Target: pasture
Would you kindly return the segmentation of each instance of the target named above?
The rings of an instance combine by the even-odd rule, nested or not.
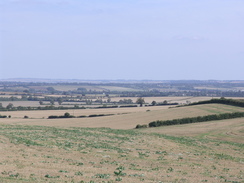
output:
[[[146,124],[155,120],[163,120],[212,114],[217,114],[229,112],[242,112],[244,108],[218,104],[207,104],[202,105],[174,108],[168,106],[159,106],[128,108],[94,109],[47,111],[16,111],[0,112],[1,115],[11,115],[12,118],[0,119],[0,182],[13,182],[17,183],[34,182],[50,182],[98,183],[102,182],[106,183],[125,182],[131,183],[140,182],[150,183],[173,182],[234,182],[239,183],[244,182],[244,148],[243,144],[244,138],[244,119],[242,118],[228,120],[214,121],[192,124],[142,129],[133,129],[138,124]],[[87,118],[53,119],[45,119],[50,115],[62,115],[66,112],[76,116],[95,114],[114,114],[110,116]],[[24,120],[24,114],[30,117]]]

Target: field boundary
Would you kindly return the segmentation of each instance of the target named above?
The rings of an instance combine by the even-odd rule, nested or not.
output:
[[[185,118],[169,120],[159,120],[151,122],[147,125],[137,125],[136,128],[156,127],[164,126],[175,125],[183,124],[194,123],[204,122],[218,120],[231,119],[235,118],[239,118],[244,117],[244,112],[237,112],[233,113],[227,113],[210,115],[194,117],[189,118]]]
[[[190,106],[195,105],[210,104],[214,104],[212,103],[218,104],[222,104],[229,105],[233,106],[244,107],[244,103],[243,101],[230,99],[221,98],[219,99],[214,99],[203,101],[196,102],[185,105],[179,106],[177,107]]]

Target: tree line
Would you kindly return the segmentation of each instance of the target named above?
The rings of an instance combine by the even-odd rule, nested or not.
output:
[[[169,120],[160,120],[154,121],[149,123],[148,127],[156,127],[172,125],[186,124],[191,123],[205,122],[209,121],[218,120],[230,119],[244,117],[244,112],[237,112],[233,113],[228,113],[218,114],[203,116],[193,117],[189,118],[185,118]],[[144,125],[137,125],[136,129],[137,128],[139,128]]]
[[[70,107],[58,106],[56,107],[52,105],[50,106],[41,107],[41,106],[36,107],[26,106],[28,107],[23,106],[19,106],[15,107],[12,103],[10,103],[5,107],[2,106],[0,102],[0,111],[19,111],[36,110],[59,110],[76,109],[86,109],[86,107],[82,106],[81,107],[77,105],[73,106],[75,107]]]
[[[151,81],[143,82],[144,81],[136,82],[125,82],[127,81],[113,83],[107,82],[104,83],[100,81],[99,83],[82,82],[82,83],[77,82],[51,83],[39,82],[35,83],[31,82],[0,82],[0,94],[6,92],[19,92],[24,93],[24,95],[36,94],[40,95],[45,94],[72,95],[72,94],[76,95],[97,94],[104,94],[108,95],[113,94],[119,95],[122,97],[137,97],[170,96],[199,96],[230,97],[244,97],[244,91],[235,88],[244,88],[244,82],[242,81],[237,82],[229,81],[222,82],[216,81],[196,81],[167,81],[149,82]],[[78,88],[67,91],[60,90],[54,89],[61,85],[66,86],[76,86]],[[109,86],[128,88],[128,91],[112,90],[109,89]],[[37,100],[34,98],[28,97],[24,100]],[[15,100],[23,100],[25,97],[22,99],[12,99]],[[224,88],[224,90],[220,90],[219,88]],[[3,98],[2,101],[7,100]],[[93,87],[93,90],[89,89]],[[133,89],[133,91],[130,90]]]
[[[223,98],[218,99],[214,99],[203,101],[196,102],[188,104],[189,105],[195,105],[206,104],[210,104],[214,103],[221,104],[231,105],[233,106],[244,107],[244,101],[242,100],[227,99],[222,97]]]
[[[53,119],[64,118],[79,118],[94,117],[109,116],[114,115],[115,114],[92,114],[88,116],[83,115],[81,116],[74,116],[67,112],[65,113],[64,114],[64,115],[59,116],[55,115],[51,115],[47,118],[49,119]]]

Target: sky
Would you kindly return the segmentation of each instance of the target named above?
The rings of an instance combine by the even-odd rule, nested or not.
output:
[[[88,0],[0,0],[0,79],[15,78],[33,78],[103,80],[115,80],[119,79],[132,80],[206,80],[210,79],[223,80],[244,80],[244,0]]]

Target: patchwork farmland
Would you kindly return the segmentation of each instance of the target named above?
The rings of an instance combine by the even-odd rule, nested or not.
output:
[[[85,183],[102,182],[106,183],[119,182],[144,182],[148,183],[161,182],[234,182],[239,183],[244,182],[244,145],[244,118],[227,119],[215,121],[148,128],[134,129],[138,124],[147,125],[154,120],[168,120],[227,113],[244,112],[243,107],[213,103],[211,104],[187,105],[180,107],[173,105],[160,105],[156,106],[150,105],[138,107],[94,108],[54,110],[6,110],[0,111],[0,115],[5,117],[0,119],[0,182],[8,183],[13,182],[17,183],[34,182],[66,182]],[[184,97],[162,97],[161,101],[189,101],[188,103],[212,99],[212,98]],[[68,112],[74,118],[65,118],[49,119],[50,115],[61,116]],[[145,102],[149,103],[154,100],[160,101],[160,98],[145,98]]]

